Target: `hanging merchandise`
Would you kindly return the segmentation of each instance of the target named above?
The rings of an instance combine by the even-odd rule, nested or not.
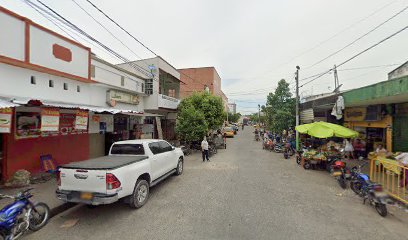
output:
[[[339,96],[332,110],[331,115],[335,116],[337,120],[340,120],[343,116],[343,111],[345,108],[344,102],[344,98],[341,96]]]
[[[87,130],[88,124],[88,113],[87,111],[77,110],[76,114],[75,125],[75,129],[78,130]]]
[[[11,131],[11,125],[12,109],[10,108],[2,108],[4,109],[0,109],[0,133],[10,133]]]

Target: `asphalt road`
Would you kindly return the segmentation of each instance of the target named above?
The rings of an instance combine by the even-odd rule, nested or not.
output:
[[[90,209],[84,206],[79,206],[59,215],[52,219],[46,227],[40,231],[26,236],[26,239],[96,239],[231,239],[365,239],[408,239],[407,220],[408,214],[397,213],[398,209],[390,208],[391,214],[386,218],[381,218],[371,206],[362,204],[362,200],[349,190],[343,191],[329,174],[323,171],[305,170],[297,166],[294,160],[285,160],[282,155],[262,150],[261,143],[253,140],[252,128],[247,128],[232,139],[228,139],[228,149],[220,151],[211,158],[211,162],[202,162],[199,153],[186,157],[184,173],[180,176],[170,178],[152,189],[150,198],[147,204],[139,210],[132,210],[127,205],[120,203]],[[78,219],[77,225],[69,228],[60,228],[65,221]]]

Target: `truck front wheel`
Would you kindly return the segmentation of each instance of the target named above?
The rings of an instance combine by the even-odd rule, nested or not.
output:
[[[129,204],[131,208],[135,208],[136,209],[140,208],[147,202],[149,195],[149,185],[147,181],[143,179],[139,179],[136,184],[133,194],[130,196],[130,200]]]

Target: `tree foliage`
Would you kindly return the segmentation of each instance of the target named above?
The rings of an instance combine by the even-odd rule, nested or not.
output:
[[[223,123],[226,116],[221,98],[210,94],[206,92],[202,92],[198,93],[195,93],[189,97],[182,100],[178,109],[178,115],[176,125],[176,133],[183,139],[188,141],[199,140],[203,138],[209,130],[215,130],[222,126]]]
[[[230,122],[234,122],[234,123],[238,122],[238,121],[242,115],[239,113],[234,114],[230,113],[228,113],[228,121]]]
[[[267,117],[267,123],[270,129],[275,132],[279,133],[286,129],[295,125],[295,105],[296,101],[289,89],[289,84],[284,79],[280,80],[276,89],[274,93],[271,92],[267,97],[267,105],[264,109]]]

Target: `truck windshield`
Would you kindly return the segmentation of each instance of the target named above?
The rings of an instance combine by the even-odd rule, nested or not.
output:
[[[144,149],[142,144],[115,144],[112,146],[111,153],[111,154],[116,155],[144,155],[145,153]]]

